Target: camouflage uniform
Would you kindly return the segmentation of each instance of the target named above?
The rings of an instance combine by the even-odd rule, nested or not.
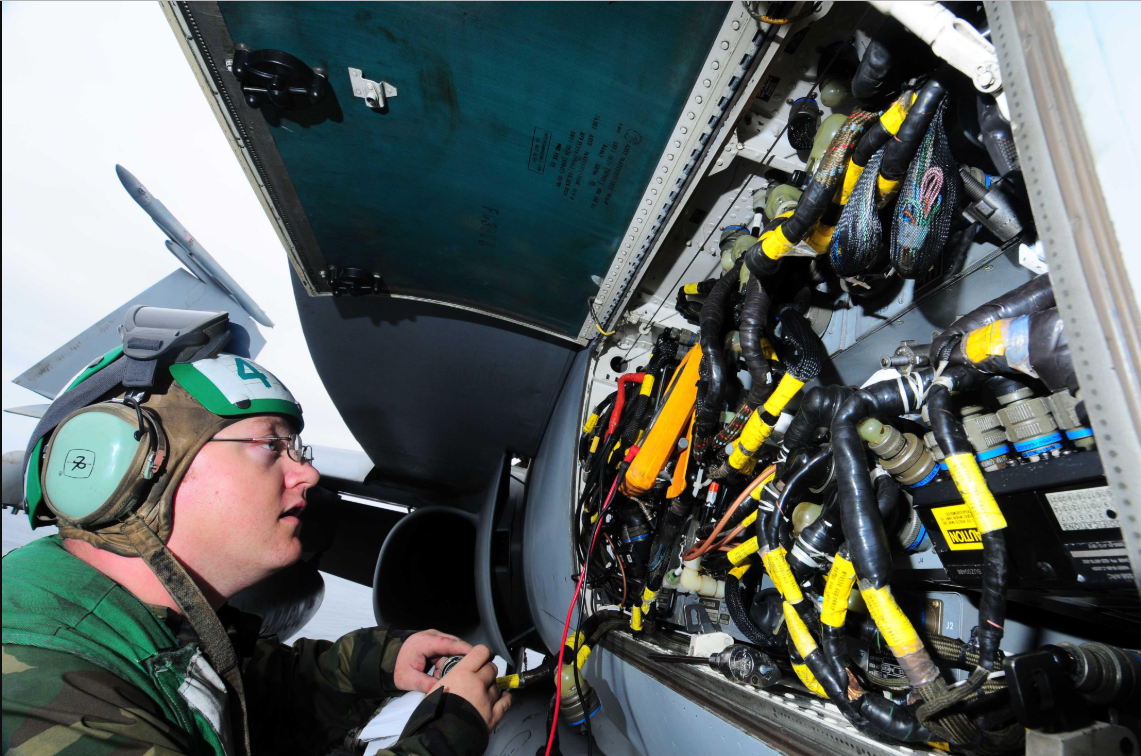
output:
[[[249,714],[250,743],[254,754],[325,754],[349,741],[389,697],[400,693],[392,682],[395,662],[405,634],[374,627],[349,633],[335,642],[301,639],[288,647],[273,636],[260,636],[260,619],[225,606],[218,612],[240,658]],[[6,643],[2,646],[3,676],[3,752],[39,756],[93,754],[197,755],[195,741],[165,716],[161,707],[147,694],[99,666],[66,652]],[[441,756],[481,754],[488,744],[488,729],[476,709],[461,697],[436,691],[417,708],[397,745],[379,753]],[[147,606],[183,645],[196,641],[195,633],[179,614],[162,607]]]

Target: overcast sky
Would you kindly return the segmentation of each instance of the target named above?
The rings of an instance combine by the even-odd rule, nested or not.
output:
[[[222,132],[157,3],[3,3],[3,341],[3,408],[46,401],[9,381],[102,317],[180,266],[163,245],[165,237],[120,185],[113,166],[121,162],[168,208],[271,317],[277,327],[261,330],[268,343],[257,359],[279,377],[306,407],[306,442],[359,450],[320,382],[305,343],[291,289],[287,257]],[[36,421],[3,413],[3,450],[23,449]]]

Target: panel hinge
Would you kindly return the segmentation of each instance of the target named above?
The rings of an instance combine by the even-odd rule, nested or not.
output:
[[[363,98],[368,106],[376,112],[388,112],[388,98],[396,97],[398,92],[395,86],[383,81],[372,81],[364,77],[361,69],[349,67],[348,70],[353,90],[354,96]]]

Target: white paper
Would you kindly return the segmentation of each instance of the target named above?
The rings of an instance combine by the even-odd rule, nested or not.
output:
[[[424,700],[426,694],[414,690],[391,700],[364,727],[360,732],[359,739],[367,742],[365,756],[371,756],[381,749],[395,744],[417,706]]]

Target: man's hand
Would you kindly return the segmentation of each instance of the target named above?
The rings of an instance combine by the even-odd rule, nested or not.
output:
[[[511,694],[501,693],[495,681],[498,673],[495,665],[491,662],[492,654],[486,646],[480,645],[474,648],[441,679],[431,689],[442,687],[447,692],[464,698],[478,710],[490,730],[494,729],[511,705]]]
[[[413,635],[404,640],[399,651],[394,672],[394,683],[399,690],[429,693],[438,681],[426,672],[439,658],[457,655],[465,655],[472,651],[472,646],[458,638],[431,629]]]

